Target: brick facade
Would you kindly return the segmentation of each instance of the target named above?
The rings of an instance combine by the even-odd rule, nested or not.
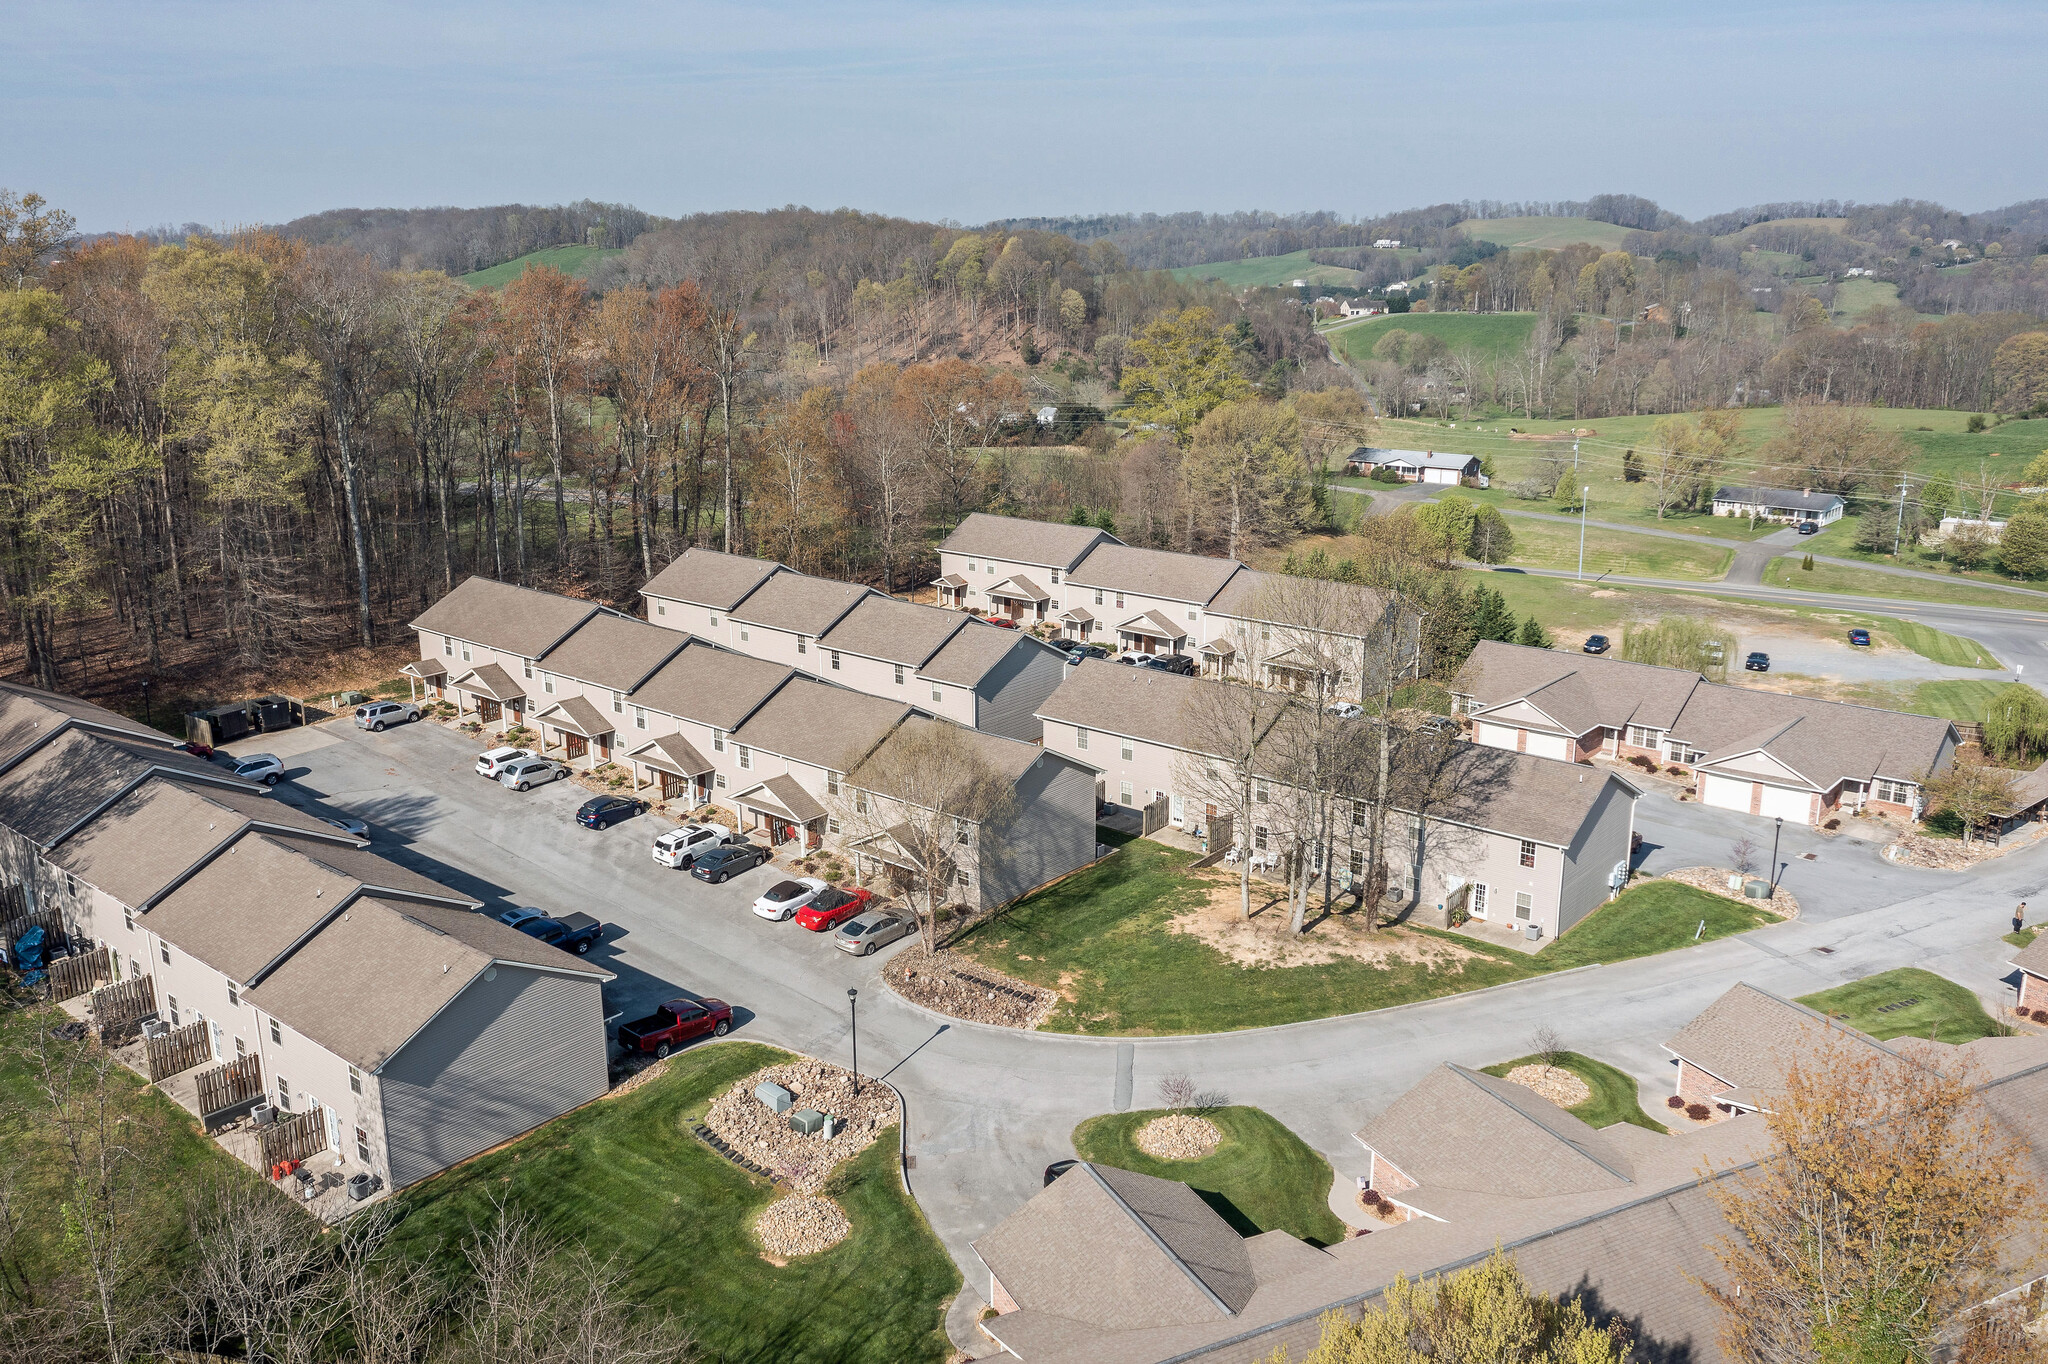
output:
[[[1716,1096],[1736,1088],[1681,1058],[1679,1068],[1676,1093],[1681,1097],[1710,1103]]]
[[[2035,1009],[2048,1009],[2048,979],[2030,972],[2022,971],[2020,977],[2020,985],[2018,1002],[2020,1006],[2031,1011]]]

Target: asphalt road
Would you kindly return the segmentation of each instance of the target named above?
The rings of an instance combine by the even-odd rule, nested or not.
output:
[[[949,1323],[964,1345],[986,1281],[969,1244],[1037,1190],[1044,1164],[1072,1155],[1068,1135],[1081,1119],[1120,1107],[1151,1107],[1160,1076],[1185,1069],[1201,1084],[1270,1111],[1329,1159],[1339,1174],[1334,1207],[1363,1168],[1352,1132],[1441,1061],[1486,1065],[1524,1052],[1539,1025],[1555,1026],[1567,1044],[1630,1070],[1653,1096],[1668,1091],[1669,1059],[1657,1045],[1736,980],[1796,995],[1905,963],[1932,968],[1999,1002],[2009,907],[2048,885],[2048,847],[2016,852],[1970,878],[1890,868],[1868,842],[1786,828],[1781,849],[1782,882],[1804,901],[1800,920],[1688,950],[1401,1008],[1257,1031],[1184,1038],[1090,1039],[947,1022],[900,1001],[877,981],[881,958],[848,959],[817,934],[755,918],[745,907],[779,872],[763,868],[716,888],[652,863],[648,845],[668,825],[646,815],[597,832],[572,823],[584,790],[566,781],[519,795],[474,775],[475,740],[429,723],[368,735],[344,722],[246,743],[287,759],[279,798],[368,819],[376,850],[488,902],[594,913],[613,926],[591,958],[620,975],[607,992],[608,1011],[629,1012],[674,994],[715,995],[736,1005],[737,1033],[845,1064],[852,1059],[846,989],[860,989],[859,1062],[864,1074],[885,1076],[905,1097],[911,1188],[969,1284]],[[1726,862],[1729,842],[1746,833],[1769,856],[1769,823],[1681,803],[1659,787],[1638,806],[1646,870]]]

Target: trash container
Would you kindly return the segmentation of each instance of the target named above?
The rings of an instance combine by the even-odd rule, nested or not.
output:
[[[808,1109],[790,1114],[788,1121],[791,1130],[803,1135],[817,1134],[825,1122],[825,1115],[820,1111]]]

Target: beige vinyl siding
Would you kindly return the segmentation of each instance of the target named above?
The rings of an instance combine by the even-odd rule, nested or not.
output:
[[[391,1185],[403,1187],[530,1129],[606,1092],[607,1048],[600,984],[596,979],[556,975],[501,963],[495,967],[495,981],[479,978],[385,1064],[379,1075]]]

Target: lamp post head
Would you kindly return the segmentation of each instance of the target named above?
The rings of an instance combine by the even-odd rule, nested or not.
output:
[[[849,987],[846,992],[849,999],[853,999],[857,997],[857,988]]]

